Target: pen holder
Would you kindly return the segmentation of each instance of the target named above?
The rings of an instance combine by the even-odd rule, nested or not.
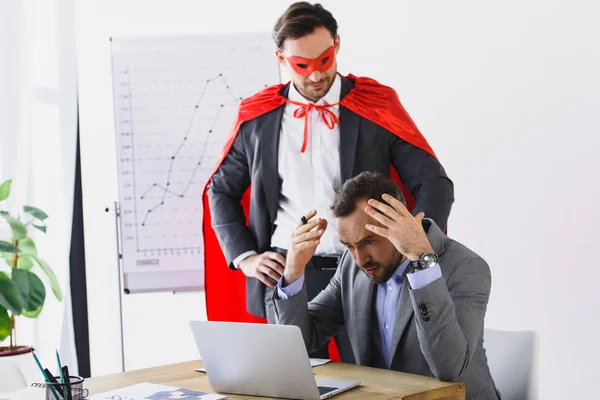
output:
[[[44,384],[46,388],[46,400],[83,400],[87,397],[89,393],[88,389],[84,389],[83,386],[84,379],[82,377],[74,376],[69,376],[69,385],[60,383],[60,376],[56,376],[55,378],[58,383],[52,383],[46,382]],[[65,391],[68,385],[67,391]],[[70,390],[70,396],[68,395]],[[58,395],[58,399],[57,399],[56,395]]]

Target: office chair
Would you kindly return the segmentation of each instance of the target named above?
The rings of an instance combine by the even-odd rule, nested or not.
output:
[[[13,391],[16,390],[21,389],[27,386],[26,381],[21,371],[16,364],[12,361],[5,359],[0,358],[0,393]]]
[[[489,368],[497,388],[500,392],[503,400],[524,400],[537,398],[537,385],[535,368],[536,339],[534,331],[505,331],[486,329],[484,333],[484,346],[487,355]]]

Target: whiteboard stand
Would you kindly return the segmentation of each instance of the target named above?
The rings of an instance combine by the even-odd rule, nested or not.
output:
[[[121,366],[122,372],[125,372],[124,345],[123,313],[122,298],[122,291],[126,294],[128,294],[127,289],[123,290],[123,272],[122,263],[123,259],[121,234],[120,229],[120,209],[119,204],[116,200],[114,203],[116,229],[117,249],[117,260],[118,288],[119,310],[119,319],[121,350]]]

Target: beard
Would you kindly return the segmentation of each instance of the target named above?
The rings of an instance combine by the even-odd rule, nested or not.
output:
[[[394,252],[388,259],[383,262],[374,261],[370,261],[366,263],[360,267],[363,271],[374,284],[379,284],[387,282],[392,276],[395,272],[401,261],[403,257],[401,253],[394,249]],[[365,271],[374,268],[378,268],[372,272],[374,273],[368,273]]]
[[[324,77],[320,80],[318,85],[322,87],[315,87],[315,83],[308,80],[302,83],[302,90],[299,91],[304,97],[310,100],[315,102],[326,95],[330,89],[333,84],[335,78],[335,74],[333,77]]]

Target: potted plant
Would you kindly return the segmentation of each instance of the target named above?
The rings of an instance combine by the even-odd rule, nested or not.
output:
[[[17,346],[16,335],[16,316],[23,316],[29,318],[36,318],[42,311],[46,297],[46,288],[37,273],[42,272],[56,298],[62,301],[62,292],[56,276],[49,265],[38,256],[34,241],[28,235],[28,229],[34,228],[45,233],[46,229],[45,221],[48,216],[40,209],[29,206],[23,206],[21,215],[14,216],[4,209],[3,204],[10,194],[12,180],[8,180],[0,184],[0,343],[10,336],[9,346],[0,346],[0,357],[26,353],[30,351],[32,347],[24,346]],[[6,237],[2,237],[1,232],[6,232]]]

